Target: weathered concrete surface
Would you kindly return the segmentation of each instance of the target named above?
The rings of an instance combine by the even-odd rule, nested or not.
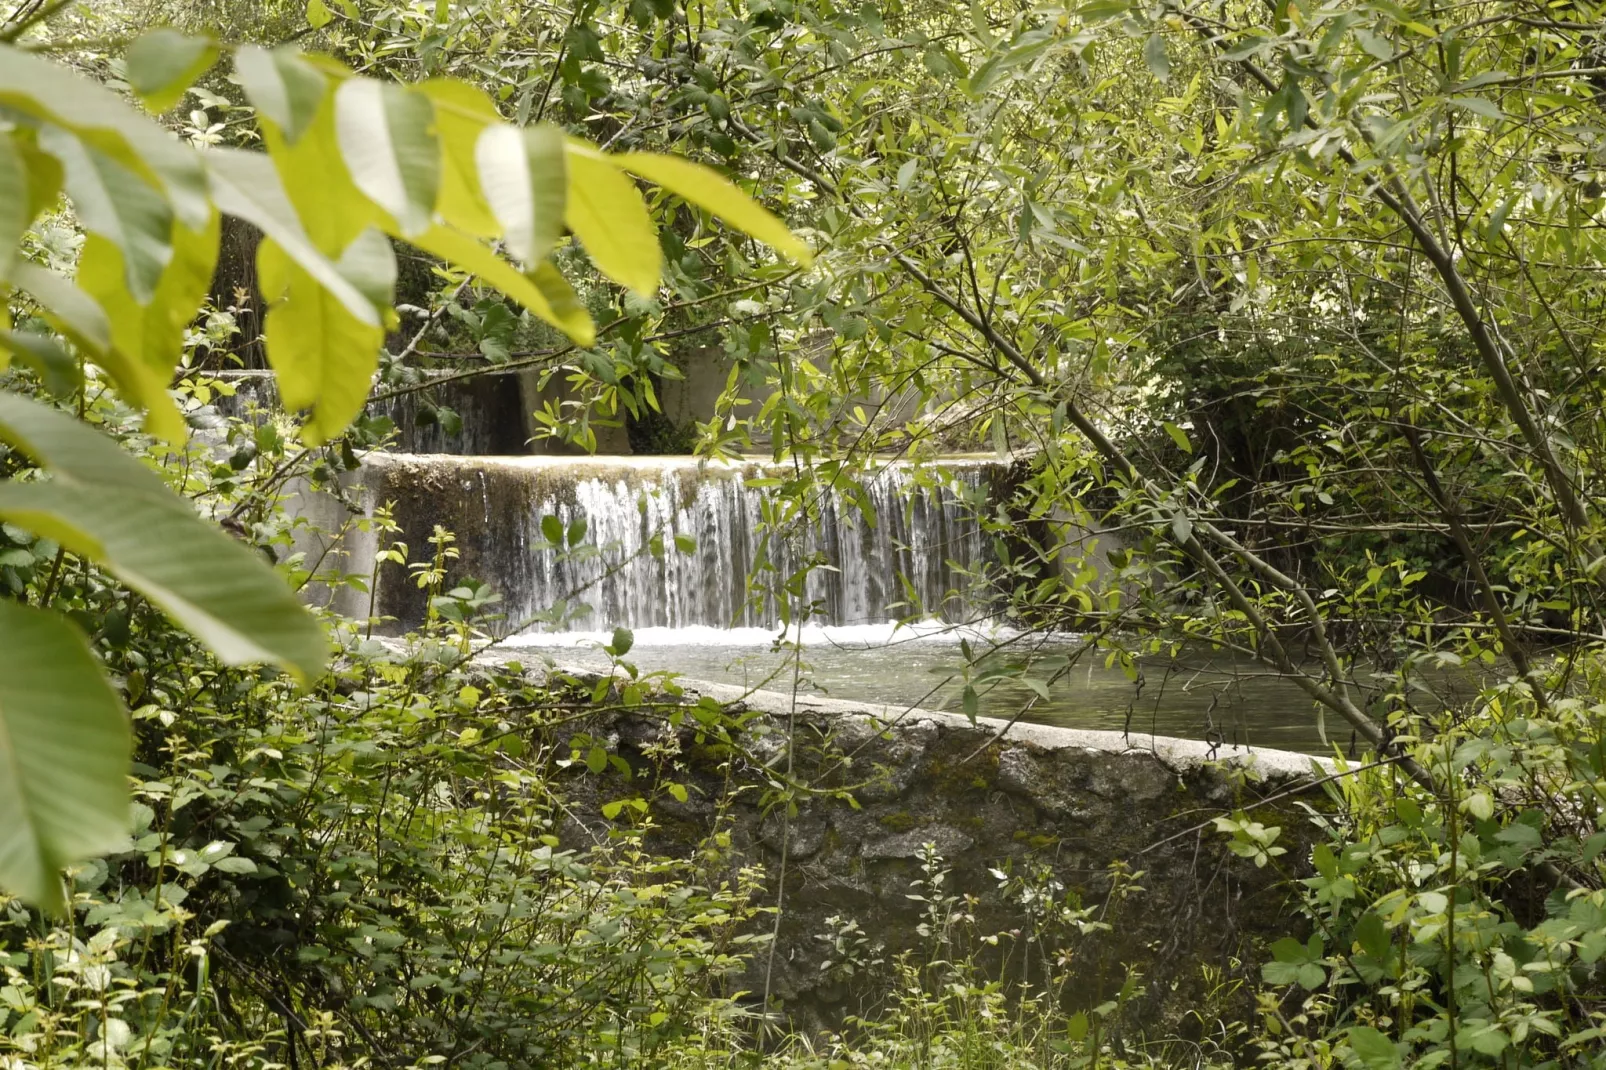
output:
[[[760,958],[741,986],[779,1001],[799,1029],[834,1028],[848,1015],[872,1011],[886,989],[885,973],[846,979],[826,968],[828,918],[852,917],[889,958],[920,947],[923,903],[912,899],[923,844],[934,843],[951,869],[948,888],[969,901],[971,950],[998,957],[978,941],[985,935],[1027,927],[1022,909],[1001,896],[994,868],[1022,873],[1040,864],[1114,928],[1074,942],[1068,1002],[1089,1006],[1111,996],[1134,966],[1148,986],[1129,1019],[1156,1029],[1188,1029],[1188,1012],[1207,1006],[1222,980],[1254,973],[1262,944],[1297,929],[1285,875],[1229,854],[1210,818],[1279,795],[1255,817],[1283,827],[1284,867],[1302,869],[1311,830],[1293,803],[1299,788],[1315,779],[1311,757],[1276,751],[1217,751],[1197,741],[1023,724],[830,700],[693,682],[688,697],[713,696],[728,710],[756,713],[730,749],[656,716],[617,716],[587,727],[640,771],[652,768],[654,751],[669,745],[690,798],[656,804],[658,848],[690,850],[717,828],[728,829],[734,860],[765,864],[771,905],[782,896],[775,956]],[[599,832],[601,803],[643,787],[579,776],[575,834]],[[793,775],[817,788],[849,788],[859,806],[821,795],[799,799],[791,818],[766,795],[766,783],[790,764]],[[1112,866],[1125,863],[1142,893],[1110,900]],[[1019,981],[1018,955],[1004,970]]]

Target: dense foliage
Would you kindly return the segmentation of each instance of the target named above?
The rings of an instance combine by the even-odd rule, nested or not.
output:
[[[723,353],[729,387],[696,445],[709,456],[759,448],[802,463],[777,493],[776,535],[881,457],[988,448],[1021,459],[1024,479],[981,517],[998,536],[991,610],[1024,628],[1003,653],[966,649],[974,689],[1008,673],[1050,689],[1073,665],[1032,657],[1034,634],[1076,627],[1112,662],[1199,642],[1238,652],[1297,682],[1346,754],[1308,870],[1253,813],[1221,815],[1226,848],[1297,879],[1308,929],[1269,948],[1254,1017],[1218,1022],[1209,1047],[1151,1049],[1166,1061],[1245,1060],[1311,1066],[1602,1066],[1606,760],[1602,671],[1601,213],[1606,162],[1600,5],[1587,0],[1097,1],[1073,5],[591,2],[335,0],[277,4],[143,0],[105,9],[22,0],[0,37],[5,346],[21,363],[0,395],[0,434],[34,459],[6,455],[0,706],[25,761],[7,764],[6,880],[43,902],[70,858],[121,850],[78,871],[69,928],[14,907],[8,1029],[31,1061],[164,1064],[422,1059],[703,1064],[735,1054],[745,1005],[725,1001],[752,890],[715,865],[647,857],[628,836],[581,857],[547,842],[563,793],[546,759],[505,749],[504,717],[559,717],[567,698],[349,646],[334,670],[269,571],[172,503],[171,485],[264,542],[278,536],[272,499],[297,465],[324,479],[374,427],[341,441],[377,369],[383,390],[417,388],[419,368],[535,369],[569,388],[540,418],[552,437],[594,446],[596,427],[625,422],[642,443],[684,444],[652,414],[687,345]],[[1072,1017],[1048,998],[1007,1000],[944,945],[903,967],[905,1001],[828,1057],[900,1065],[1079,1064],[1117,1057],[1095,1014]],[[235,333],[263,334],[287,404],[312,411],[297,451],[287,428],[233,429],[226,465],[189,446],[180,409],[214,387],[169,376],[236,349]],[[223,212],[267,233],[251,293],[200,318]],[[118,695],[90,682],[98,659],[136,715],[135,848],[122,841]],[[706,159],[764,197],[819,253],[813,266],[777,262],[752,237],[806,260],[808,251],[724,183],[675,159]],[[276,659],[310,678],[305,696],[273,674],[214,664],[159,620],[154,603],[233,663]],[[38,400],[44,390],[151,456],[164,481]],[[428,265],[403,321],[392,317],[396,248]],[[162,523],[193,566],[155,572],[146,533]],[[107,741],[98,766],[59,760],[74,735]],[[142,98],[188,145],[117,98]],[[800,591],[798,576],[760,574],[756,585]],[[234,66],[212,69],[220,26]],[[291,40],[332,60],[265,49]],[[123,40],[158,20],[183,31]],[[494,236],[532,272],[498,259]],[[249,595],[264,616],[232,618]]]

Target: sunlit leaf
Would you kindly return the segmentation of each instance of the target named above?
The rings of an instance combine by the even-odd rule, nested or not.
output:
[[[340,86],[335,95],[335,126],[341,154],[356,186],[394,218],[405,235],[417,234],[430,226],[439,190],[441,165],[439,146],[433,131],[433,107],[428,97],[400,86],[357,77]]]
[[[501,226],[508,249],[527,266],[542,261],[563,234],[566,193],[565,136],[559,128],[548,123],[519,129],[499,123],[485,128],[476,143],[474,156],[483,193]]]
[[[267,50],[254,45],[242,47],[235,55],[235,71],[252,105],[278,128],[287,142],[295,144],[312,120],[328,89],[328,78],[290,49]]]
[[[500,236],[502,228],[485,197],[475,160],[477,143],[485,127],[501,121],[497,111],[483,92],[463,82],[451,79],[433,79],[419,84],[414,89],[430,98],[435,107],[436,132],[442,151],[441,189],[437,209],[444,220],[459,229],[483,238]]]
[[[29,189],[30,181],[26,161],[11,135],[0,135],[0,284],[9,278],[11,266],[17,256],[17,249],[31,221]]]
[[[80,258],[79,285],[100,304],[109,319],[112,348],[95,359],[113,375],[126,399],[148,411],[146,428],[150,433],[175,444],[186,436],[185,424],[167,389],[182,351],[184,333],[209,290],[218,254],[221,221],[215,214],[207,227],[198,233],[178,224],[173,231],[173,256],[159,281],[152,300],[141,306],[119,283],[123,273],[120,249],[95,235],[87,240]]]
[[[65,906],[61,867],[116,848],[126,841],[129,821],[128,775],[131,761],[131,738],[125,712],[80,632],[57,615],[0,598],[0,815],[0,885],[28,900],[60,913]]]
[[[97,302],[71,281],[48,269],[29,262],[19,262],[14,266],[13,279],[17,287],[28,293],[41,307],[47,319],[76,343],[98,354],[109,349],[111,342],[110,324],[104,311]]]
[[[412,240],[419,248],[468,270],[524,306],[537,316],[562,330],[578,345],[589,346],[595,342],[595,328],[589,314],[554,268],[544,262],[529,275],[524,274],[473,238],[447,227],[437,226]]]
[[[571,139],[568,144],[566,222],[584,245],[588,256],[604,275],[637,293],[649,297],[657,291],[660,275],[660,252],[654,228],[644,202],[634,183],[603,154],[587,144]]]
[[[136,302],[148,303],[172,255],[173,214],[163,195],[121,164],[64,131],[48,128],[40,134],[41,146],[61,161],[65,169],[66,191],[85,230],[105,238],[121,249],[128,289]]]
[[[28,453],[55,476],[49,482],[0,484],[0,515],[17,525],[54,539],[74,552],[100,561],[126,584],[145,595],[230,664],[273,661],[309,679],[322,671],[328,643],[320,625],[300,606],[281,577],[263,564],[259,556],[198,517],[188,503],[171,493],[157,475],[104,436],[62,412],[12,394],[0,393],[0,437]]]
[[[207,153],[208,167],[218,208],[226,214],[234,215],[255,225],[277,244],[304,271],[332,294],[358,322],[377,327],[381,322],[380,310],[341,274],[332,261],[313,244],[302,225],[269,158],[259,153],[218,149]]]
[[[78,362],[60,343],[55,335],[41,331],[19,330],[0,330],[0,356],[13,355],[33,369],[48,392],[58,398],[70,398],[81,386],[83,381]],[[4,360],[0,358],[0,370],[4,370]]]
[[[298,604],[282,578],[265,566],[256,554],[198,518],[186,504],[169,493],[159,497],[106,485],[77,486],[60,479],[48,482],[0,484],[0,517],[54,540],[78,554],[98,561],[126,585],[144,595],[229,664],[276,662],[308,679],[321,672],[327,653],[325,635],[316,621]]]
[[[55,61],[0,43],[0,102],[26,115],[68,128],[85,142],[147,180],[161,187],[179,218],[194,229],[203,226],[209,213],[206,176],[198,155],[163,128],[100,85],[78,76]]]
[[[630,153],[614,158],[620,166],[670,191],[688,202],[706,210],[729,225],[776,250],[805,268],[813,262],[813,252],[775,216],[756,202],[734,184],[711,169],[678,157],[651,153]],[[900,172],[900,184],[905,182]]]
[[[309,444],[320,444],[339,434],[361,410],[370,388],[384,334],[382,327],[361,322],[271,240],[263,242],[258,251],[258,269],[262,291],[268,304],[265,334],[268,356],[277,374],[281,401],[288,410],[311,410],[301,433]],[[394,257],[388,260],[389,279],[379,258],[392,257],[387,239],[370,230],[350,254],[366,290],[388,290],[394,283]],[[376,239],[383,251],[376,251],[373,244]]]

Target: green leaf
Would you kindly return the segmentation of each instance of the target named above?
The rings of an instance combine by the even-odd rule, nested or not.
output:
[[[197,78],[215,63],[220,52],[210,37],[191,37],[169,28],[161,28],[142,35],[128,49],[125,56],[126,81],[147,107],[156,112],[164,112],[176,105]]]
[[[264,154],[216,148],[206,154],[216,204],[221,211],[252,223],[343,305],[354,320],[377,328],[381,322],[380,312],[310,240],[271,162]]]
[[[29,262],[20,262],[15,265],[12,278],[16,286],[33,297],[51,323],[78,344],[97,353],[105,352],[111,346],[111,328],[105,312],[94,299],[73,283],[53,271]]]
[[[104,561],[123,581],[155,602],[232,665],[268,659],[310,678],[321,671],[328,645],[320,625],[300,607],[281,577],[264,565],[258,555],[197,517],[187,502],[175,496],[157,475],[104,436],[62,412],[12,394],[0,393],[0,436],[32,456],[55,476],[50,482],[0,485],[0,511],[21,526],[53,538],[77,552]]]
[[[653,225],[643,200],[633,183],[602,152],[573,138],[568,142],[566,222],[583,244],[592,261],[604,275],[642,296],[650,297],[657,291],[660,275],[660,251]]]
[[[61,161],[65,171],[65,189],[85,230],[106,238],[121,250],[128,290],[137,303],[148,304],[172,254],[173,213],[162,194],[123,165],[62,130],[48,128],[40,132],[41,147]]]
[[[1363,50],[1377,60],[1386,62],[1394,57],[1396,51],[1392,43],[1387,39],[1366,29],[1356,29],[1355,35]]]
[[[1401,1065],[1400,1054],[1394,1042],[1373,1027],[1350,1027],[1347,1037],[1351,1049],[1368,1070],[1394,1070]]]
[[[540,524],[542,534],[548,543],[555,547],[562,547],[564,531],[561,519],[554,514],[548,514],[542,517]]]
[[[8,133],[0,137],[0,285],[8,281],[22,239],[32,221],[29,190],[31,183],[27,163],[13,135]]]
[[[609,647],[612,654],[617,657],[622,657],[632,649],[634,641],[632,631],[623,627],[615,627],[612,636],[612,641]]]
[[[969,80],[968,91],[972,96],[981,96],[995,86],[1009,70],[1032,63],[1045,53],[1055,42],[1053,35],[1045,31],[1029,31],[1015,40],[1007,50],[994,56],[979,67]]]
[[[281,401],[288,410],[310,409],[301,437],[310,445],[322,444],[341,433],[362,409],[368,395],[384,335],[382,327],[360,321],[270,238],[259,246],[257,261],[261,289],[268,308],[264,332],[269,360],[277,374]],[[346,255],[358,262],[371,261],[381,253],[361,236]],[[389,280],[376,277],[383,269],[369,262],[362,269],[373,276],[361,288],[394,285],[394,258],[389,260]],[[393,257],[386,238],[369,230],[383,248],[383,257]]]
[[[1193,447],[1186,433],[1178,425],[1165,421],[1162,426],[1168,435],[1179,448],[1189,455],[1193,454]]]
[[[0,818],[0,885],[28,900],[60,913],[66,907],[59,870],[64,866],[119,847],[127,838],[130,809],[127,781],[131,760],[131,736],[122,706],[81,634],[57,615],[0,598]]]
[[[168,492],[158,497],[105,484],[79,485],[60,479],[48,482],[0,485],[0,516],[60,543],[73,552],[100,562],[127,585],[151,600],[228,664],[276,662],[308,680],[322,671],[328,644],[320,625],[298,604],[281,577],[265,566],[256,554],[199,519],[188,505]]]
[[[31,367],[40,378],[47,391],[57,398],[66,399],[72,397],[82,385],[82,378],[77,360],[60,345],[55,336],[44,332],[21,330],[0,330],[0,352],[16,356]],[[4,370],[3,361],[0,361],[0,370]]]
[[[543,260],[529,275],[523,274],[473,238],[449,227],[437,226],[411,240],[416,246],[476,275],[544,320],[561,330],[579,346],[589,346],[595,343],[595,328],[589,314],[555,268]]]
[[[711,169],[678,157],[649,153],[629,153],[612,159],[625,169],[666,189],[690,203],[706,210],[727,224],[768,245],[801,266],[807,267],[813,263],[813,252],[775,216],[756,202],[734,184]],[[900,170],[900,188],[905,184]]]
[[[314,29],[321,29],[332,20],[333,16],[324,0],[307,0],[306,11],[307,22]]]
[[[475,164],[476,148],[482,133],[487,127],[500,121],[500,116],[483,92],[463,82],[451,79],[433,79],[419,84],[416,88],[434,103],[437,137],[442,149],[442,177],[437,209],[448,223],[477,237],[488,238],[501,236],[502,228],[486,199]]]
[[[194,229],[203,226],[209,213],[205,172],[199,155],[156,123],[100,85],[79,76],[55,61],[0,43],[0,103],[37,119],[66,128],[85,142],[163,190],[179,218]]]
[[[146,430],[174,445],[185,440],[186,426],[167,388],[181,353],[184,334],[210,289],[219,249],[220,219],[215,213],[204,230],[198,232],[176,223],[173,233],[173,254],[150,302],[141,306],[121,283],[124,273],[121,250],[101,237],[89,236],[80,257],[78,283],[99,304],[109,319],[111,348],[95,356],[95,361],[111,372],[126,400],[147,410]]]
[[[566,194],[565,136],[560,128],[548,123],[520,129],[499,123],[485,128],[476,142],[474,156],[483,195],[501,225],[508,249],[527,266],[541,262],[563,234]]]
[[[430,227],[440,187],[441,158],[439,144],[433,132],[434,110],[430,98],[397,85],[364,78],[353,78],[340,86],[335,95],[335,127],[341,154],[355,186],[393,217],[405,236],[419,233]]]
[[[1481,116],[1492,119],[1501,119],[1505,117],[1504,111],[1495,103],[1484,98],[1476,96],[1461,96],[1448,99],[1448,103]]]
[[[325,96],[299,139],[292,143],[286,139],[277,126],[264,118],[259,124],[286,200],[310,243],[327,259],[337,258],[362,231],[372,226],[400,233],[395,221],[356,186],[344,162],[336,127],[336,111],[333,93]]]
[[[294,145],[312,122],[328,88],[327,76],[290,49],[269,50],[253,45],[240,48],[235,56],[235,71],[252,105],[279,128],[287,143]]]
[[[0,393],[0,437],[34,458],[55,474],[57,479],[85,486],[106,485],[152,496],[171,496],[171,492],[161,477],[124,451],[112,440],[55,408],[8,393]]]
[[[1078,16],[1085,22],[1092,22],[1106,20],[1128,13],[1133,5],[1133,0],[1094,0],[1077,9]]]
[[[1143,51],[1144,60],[1152,74],[1162,82],[1168,80],[1171,72],[1171,65],[1164,36],[1159,33],[1153,33],[1147,38]]]

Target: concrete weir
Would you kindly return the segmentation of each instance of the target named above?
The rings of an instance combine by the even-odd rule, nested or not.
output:
[[[776,998],[798,1029],[836,1029],[846,1016],[870,1013],[890,989],[889,963],[901,952],[932,953],[919,929],[928,903],[915,899],[925,845],[933,845],[949,872],[944,888],[974,920],[955,929],[957,943],[940,954],[975,953],[994,975],[1010,981],[1038,975],[1026,957],[982,943],[989,934],[1030,930],[1029,910],[998,877],[1036,875],[1059,886],[1058,901],[1090,906],[1100,927],[1072,941],[1070,1004],[1086,1008],[1112,996],[1135,968],[1144,985],[1130,1020],[1154,1028],[1185,1028],[1184,1019],[1235,977],[1257,975],[1266,942],[1296,931],[1286,873],[1304,871],[1314,830],[1300,802],[1321,803],[1317,782],[1333,771],[1331,763],[1284,751],[1219,749],[1197,741],[1000,721],[686,681],[686,702],[709,695],[727,709],[753,715],[737,734],[732,780],[725,777],[727,751],[699,742],[693,729],[672,727],[662,714],[611,714],[579,729],[604,739],[636,769],[649,769],[666,744],[680,757],[674,775],[691,789],[684,804],[666,795],[655,804],[656,848],[688,852],[718,828],[730,832],[732,858],[766,865],[768,905],[781,905],[775,955],[760,954],[740,987]],[[1280,863],[1263,868],[1229,853],[1211,818],[1238,809],[1252,809],[1256,821],[1282,826]],[[580,844],[604,833],[603,802],[647,789],[639,782],[575,773],[572,839]],[[884,965],[850,974],[833,963],[828,933],[848,918],[859,925]],[[791,818],[768,790],[780,768],[816,788],[844,788],[858,805],[820,792],[799,794]]]

